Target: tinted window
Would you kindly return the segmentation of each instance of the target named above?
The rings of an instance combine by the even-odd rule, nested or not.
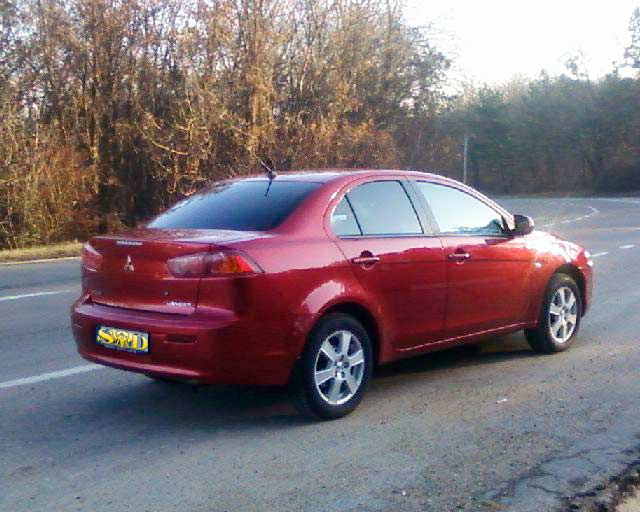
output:
[[[424,182],[418,182],[417,185],[430,207],[441,232],[453,234],[472,234],[499,235],[503,234],[502,227],[502,220],[500,214],[479,200],[464,192],[450,187]]]
[[[347,195],[361,229],[364,235],[422,234],[422,230],[415,211],[403,186],[397,181],[381,181],[363,184],[350,191]]]
[[[224,229],[246,231],[263,231],[272,229],[281,223],[310,192],[321,185],[317,183],[282,181],[276,179],[269,185],[269,181],[244,181],[217,183],[183,201],[178,203],[159,216],[148,225],[153,228],[196,229]]]
[[[331,228],[334,233],[339,236],[349,236],[360,235],[362,234],[347,198],[345,197],[337,206],[331,218]]]

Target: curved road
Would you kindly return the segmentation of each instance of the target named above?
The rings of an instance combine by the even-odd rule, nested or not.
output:
[[[594,488],[636,458],[640,437],[640,198],[528,199],[509,198],[501,201],[510,210],[533,215],[539,226],[585,245],[595,256],[596,277],[594,303],[582,325],[579,339],[569,352],[553,356],[537,356],[528,349],[521,334],[488,340],[480,345],[422,357],[379,369],[365,400],[354,414],[337,422],[317,423],[298,417],[280,391],[222,387],[195,388],[185,385],[162,385],[141,376],[89,365],[76,355],[68,324],[68,308],[79,291],[78,261],[0,267],[0,511],[134,510],[145,511],[334,511],[565,510],[569,496]]]

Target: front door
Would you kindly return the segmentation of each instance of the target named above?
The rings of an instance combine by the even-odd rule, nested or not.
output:
[[[462,190],[442,184],[417,180],[416,187],[425,199],[439,229],[446,259],[448,290],[445,329],[447,338],[467,335],[520,323],[524,318],[529,296],[529,278],[534,266],[534,258],[531,251],[527,249],[523,238],[514,238],[504,232],[502,215],[492,206]]]

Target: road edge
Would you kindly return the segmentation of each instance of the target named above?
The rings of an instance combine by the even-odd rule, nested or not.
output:
[[[29,260],[14,261],[4,262],[0,262],[0,266],[11,266],[28,264],[45,263],[49,263],[61,261],[80,260],[80,256],[61,256],[63,257],[49,258],[45,258]]]

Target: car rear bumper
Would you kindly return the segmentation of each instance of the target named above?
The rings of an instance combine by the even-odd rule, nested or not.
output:
[[[89,361],[125,370],[165,377],[191,380],[207,383],[269,385],[282,385],[287,383],[296,355],[277,349],[273,350],[262,338],[261,343],[254,343],[256,334],[249,324],[237,318],[232,312],[225,310],[209,311],[205,314],[179,315],[148,312],[106,306],[93,303],[84,295],[71,307],[71,324],[79,354]],[[149,333],[149,353],[135,354],[106,348],[96,343],[96,330],[99,325],[104,325]]]

